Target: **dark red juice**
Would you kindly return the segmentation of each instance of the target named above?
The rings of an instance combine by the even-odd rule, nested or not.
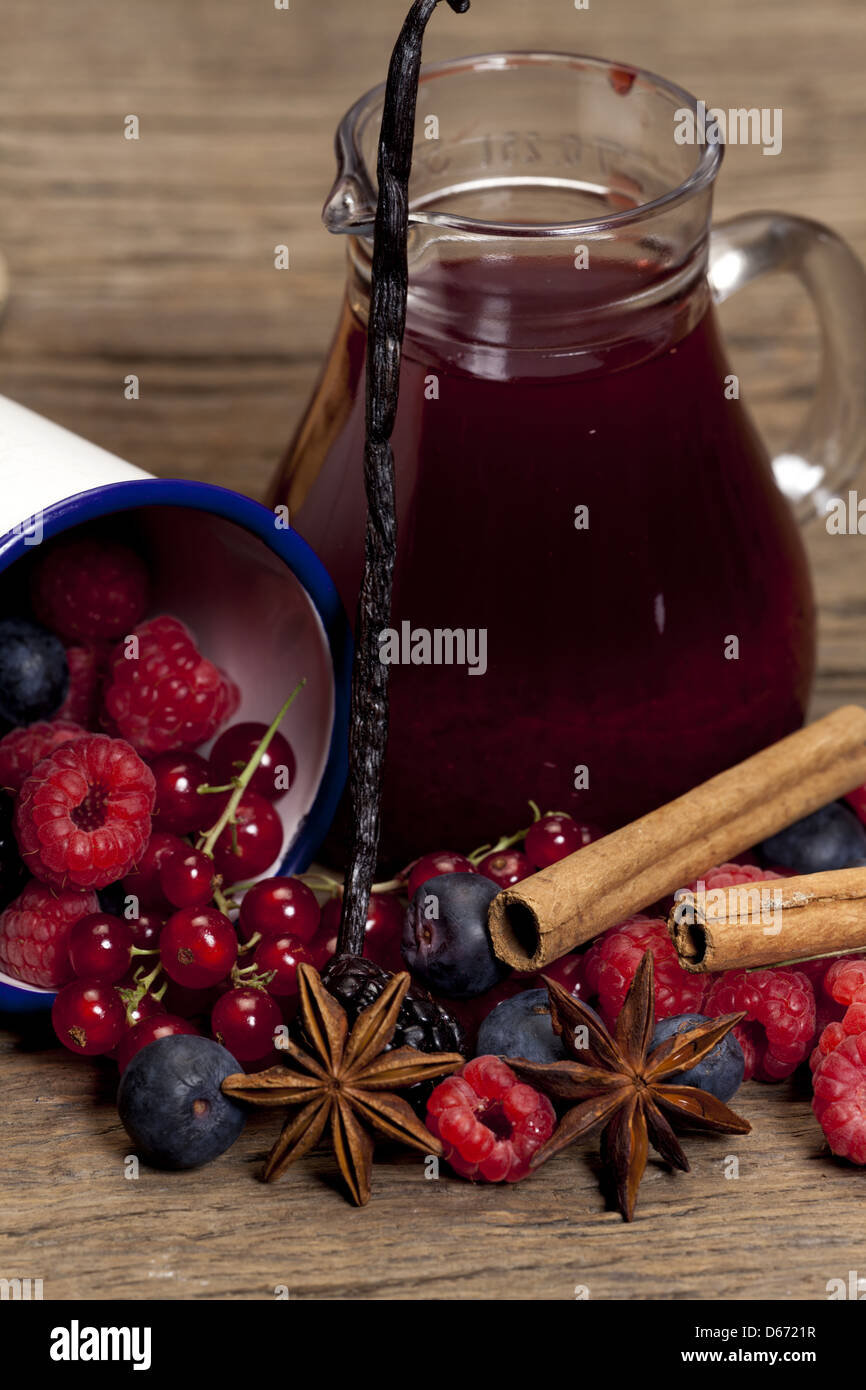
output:
[[[400,531],[393,627],[486,631],[486,671],[472,675],[467,665],[393,665],[391,672],[391,725],[382,824],[382,859],[394,865],[433,848],[468,850],[528,822],[528,799],[613,829],[798,727],[803,718],[813,664],[813,608],[805,556],[795,522],[772,477],[767,456],[732,385],[703,280],[645,304],[636,293],[658,282],[657,266],[575,268],[511,260],[506,263],[438,266],[429,285],[416,280],[404,345],[400,405],[394,437]],[[275,501],[289,499],[295,525],[329,567],[350,614],[354,614],[363,553],[363,368],[365,328],[347,307],[325,378],[288,458]]]

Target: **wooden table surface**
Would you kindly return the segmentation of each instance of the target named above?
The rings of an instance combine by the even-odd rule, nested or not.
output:
[[[318,214],[332,174],[332,130],[351,100],[381,79],[406,0],[292,0],[288,12],[262,0],[5,0],[0,66],[0,238],[11,272],[11,299],[0,335],[0,390],[157,474],[208,479],[260,495],[304,405],[328,343],[341,291],[344,247],[322,231]],[[829,1158],[800,1083],[745,1086],[736,1103],[755,1126],[746,1140],[691,1141],[692,1174],[673,1176],[651,1161],[633,1227],[604,1207],[592,1152],[570,1152],[518,1187],[477,1189],[456,1180],[427,1181],[411,1155],[378,1166],[371,1206],[354,1211],[333,1184],[333,1162],[323,1153],[273,1187],[254,1181],[277,1119],[259,1114],[231,1153],[204,1171],[125,1178],[126,1139],[113,1111],[113,1072],[60,1055],[44,1029],[5,1019],[0,1032],[4,1094],[0,1117],[0,1276],[42,1278],[48,1298],[271,1298],[280,1285],[293,1297],[571,1299],[580,1285],[595,1299],[823,1299],[828,1280],[864,1266],[864,1173]],[[865,13],[861,0],[729,0],[723,5],[672,0],[592,0],[587,12],[564,0],[474,0],[469,15],[436,14],[426,50],[429,59],[492,48],[546,48],[593,52],[655,68],[718,105],[784,108],[784,152],[772,161],[753,148],[729,149],[717,200],[718,216],[767,205],[826,220],[866,256],[862,140]],[[750,290],[723,311],[735,366],[770,442],[780,446],[807,401],[815,369],[817,335],[798,291],[781,279]],[[823,619],[814,712],[866,697],[862,538],[831,538],[817,525],[808,534]],[[140,376],[141,399],[125,401],[122,382],[129,372]],[[275,244],[290,245],[291,271],[273,270]],[[141,140],[123,139],[124,117],[139,116]]]

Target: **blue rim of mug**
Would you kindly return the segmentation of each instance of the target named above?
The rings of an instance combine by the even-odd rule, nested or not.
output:
[[[469,234],[473,232],[486,236],[531,237],[569,237],[575,233],[587,234],[617,229],[652,217],[690,198],[712,184],[718,173],[724,151],[723,143],[706,142],[694,169],[683,181],[650,201],[599,219],[588,219],[575,222],[528,225],[491,221],[447,213],[410,209],[410,224],[446,227]],[[515,50],[468,55],[421,67],[420,84],[465,70],[500,70],[538,64],[599,68],[626,74],[655,86],[677,100],[679,104],[697,114],[699,100],[684,88],[648,69],[591,55],[556,51]],[[382,102],[386,85],[382,83],[364,93],[345,114],[338,127],[336,142],[338,154],[352,170],[371,206],[375,207],[377,195],[356,137],[360,116]],[[363,227],[347,226],[349,234],[363,234]]]
[[[348,620],[330,575],[308,544],[291,528],[280,530],[274,527],[274,513],[257,501],[213,484],[184,480],[142,478],[109,484],[75,494],[44,509],[42,516],[43,535],[48,538],[78,524],[146,506],[174,506],[208,512],[239,525],[265,543],[285,564],[304,588],[319,617],[330,650],[334,676],[334,718],[327,760],[313,805],[297,831],[276,872],[290,873],[304,870],[330,827],[346,780],[352,644]],[[10,1005],[18,1012],[50,1007],[54,993],[5,981],[0,981],[0,1010]],[[23,532],[0,535],[0,574],[30,551]]]

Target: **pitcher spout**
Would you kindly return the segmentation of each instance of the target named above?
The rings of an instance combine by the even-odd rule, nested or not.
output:
[[[375,206],[357,178],[350,172],[340,172],[329,194],[322,210],[322,220],[327,231],[337,234],[372,235],[375,219]]]

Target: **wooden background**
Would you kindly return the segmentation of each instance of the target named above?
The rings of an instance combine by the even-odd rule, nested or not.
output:
[[[292,0],[288,12],[261,0],[4,0],[0,72],[0,238],[11,272],[11,299],[0,332],[0,390],[157,474],[204,478],[260,495],[303,407],[328,343],[341,291],[344,247],[321,230],[318,213],[332,175],[332,137],[339,116],[361,91],[381,80],[406,0]],[[333,1184],[331,1159],[320,1155],[275,1187],[257,1185],[254,1173],[275,1132],[276,1116],[257,1115],[231,1153],[198,1174],[123,1176],[128,1144],[115,1118],[112,1071],[61,1057],[45,1031],[6,1020],[0,1031],[0,1277],[41,1277],[51,1298],[271,1298],[282,1284],[293,1297],[570,1299],[582,1284],[593,1298],[822,1299],[828,1280],[866,1266],[861,1240],[866,1174],[829,1158],[799,1083],[746,1087],[736,1102],[756,1127],[747,1140],[691,1141],[692,1174],[672,1176],[651,1162],[633,1227],[603,1206],[591,1150],[568,1153],[516,1189],[475,1189],[454,1179],[426,1182],[410,1155],[379,1166],[370,1207],[353,1211]],[[592,52],[657,69],[717,105],[784,108],[784,152],[771,160],[755,149],[729,149],[718,195],[718,216],[767,205],[824,219],[866,256],[862,142],[866,17],[862,0],[593,1],[585,12],[566,0],[474,0],[469,15],[436,14],[426,51],[430,59],[493,48],[548,48]],[[794,287],[780,279],[750,290],[723,310],[735,367],[772,444],[781,445],[807,400],[815,371],[816,337],[809,310]],[[808,534],[823,618],[815,713],[865,696],[863,540]],[[273,270],[276,243],[290,245],[292,270]],[[124,400],[123,378],[140,375],[141,400]],[[138,143],[121,137],[129,113],[141,120]],[[727,1155],[739,1158],[739,1178],[725,1177]]]

